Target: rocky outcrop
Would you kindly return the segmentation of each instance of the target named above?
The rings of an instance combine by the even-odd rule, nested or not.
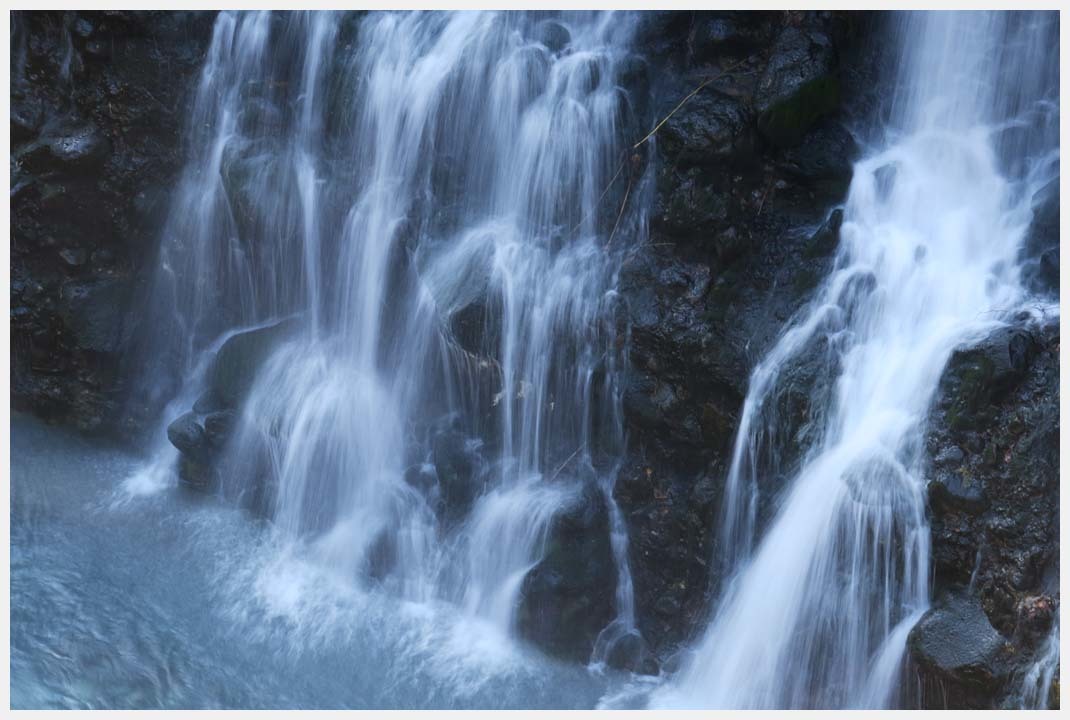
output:
[[[955,353],[945,371],[929,424],[927,448],[931,464],[929,498],[935,590],[956,594],[982,612],[1005,646],[1006,668],[979,681],[974,669],[935,664],[911,645],[926,692],[922,702],[928,707],[995,707],[1012,688],[1012,683],[1040,650],[1058,608],[1059,522],[1059,331],[1057,319],[1038,324],[1023,316],[1019,323],[998,329],[980,343]],[[962,638],[963,652],[976,652],[974,638]]]
[[[649,170],[650,187],[631,196],[649,203],[649,238],[625,247],[619,285],[630,342],[624,401],[629,443],[614,495],[627,526],[639,632],[614,646],[608,664],[650,670],[648,649],[664,660],[702,628],[721,579],[712,563],[722,488],[750,372],[829,269],[837,245],[842,203],[859,150],[848,126],[873,112],[880,92],[875,18],[861,12],[645,12],[636,39],[636,56],[620,70],[641,126],[658,130],[634,151],[626,176]],[[159,217],[180,161],[182,110],[211,34],[211,13],[23,12],[13,14],[11,117],[11,260],[12,395],[15,406],[89,430],[113,429],[123,388],[120,360],[134,332],[135,316],[128,311],[154,253]],[[928,706],[994,707],[1036,654],[1058,608],[1058,326],[1023,320],[952,356],[929,425],[927,444],[935,601],[911,635],[909,648]],[[524,637],[561,657],[586,662],[600,631],[613,619],[616,582],[605,497],[591,485],[552,524],[545,557],[524,577],[517,624]],[[257,370],[289,329],[275,326],[233,336],[220,350],[209,372],[209,391],[171,424],[167,435],[181,453],[181,476],[191,487],[213,487],[217,464]],[[409,482],[430,498],[445,527],[462,523],[483,488],[480,441],[451,426],[422,429],[421,456],[407,459]],[[1023,249],[1023,275],[1032,292],[1059,297],[1058,181],[1033,197],[1035,216]],[[480,353],[498,344],[483,298],[469,299],[447,320],[468,370],[490,398],[501,392],[500,368]],[[782,438],[800,439],[818,383],[815,347],[784,373],[773,404]],[[771,502],[796,459],[788,450],[766,474],[762,503]],[[568,29],[548,20],[538,30],[548,48],[568,45]],[[618,185],[600,209],[612,217],[628,196]],[[227,173],[248,172],[241,158],[228,158]],[[444,190],[440,223],[449,221],[450,205]]]
[[[1033,219],[1022,252],[1023,277],[1027,286],[1036,294],[1059,297],[1059,181],[1057,177],[1035,193],[1032,199]]]
[[[614,618],[617,577],[610,541],[609,517],[607,503],[600,489],[593,483],[588,483],[571,504],[555,517],[549,531],[544,556],[523,578],[517,615],[517,626],[521,635],[550,653],[567,659],[583,662],[589,660],[599,634]]]
[[[939,696],[947,707],[990,709],[1001,685],[1007,681],[1012,660],[1010,647],[997,630],[993,627],[976,597],[959,591],[942,596],[912,630],[908,639],[908,647],[915,662],[924,674],[923,693],[926,697]]]
[[[180,451],[179,477],[187,486],[202,490],[212,488],[217,484],[218,462],[235,429],[237,418],[259,372],[275,350],[298,331],[298,318],[289,318],[280,322],[231,335],[220,347],[208,365],[203,392],[190,410],[172,421],[167,429],[168,440]],[[264,495],[261,488],[254,495]]]
[[[177,174],[181,151],[179,132],[186,95],[211,35],[211,13],[106,11],[102,12],[12,12],[11,157],[11,264],[12,402],[17,407],[88,430],[111,430],[118,424],[122,381],[121,358],[136,321],[128,306],[147,258],[154,254],[157,223],[170,180]]]
[[[629,249],[620,277],[631,329],[630,371],[624,396],[630,452],[615,493],[628,522],[640,630],[656,649],[666,653],[692,635],[705,618],[718,578],[712,567],[713,531],[732,443],[751,369],[829,269],[842,215],[832,209],[844,199],[858,151],[845,125],[875,73],[875,60],[862,55],[867,29],[863,20],[836,13],[788,12],[700,12],[654,14],[640,35],[650,61],[650,87],[655,88],[651,125],[669,116],[654,137],[655,184],[649,243]],[[673,113],[680,100],[702,84],[702,89]],[[807,399],[802,391],[784,398]]]

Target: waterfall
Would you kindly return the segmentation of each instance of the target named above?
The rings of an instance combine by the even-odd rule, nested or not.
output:
[[[1058,71],[1046,53],[1057,41],[1057,20],[1037,14],[985,12],[895,14],[895,37],[900,49],[891,98],[868,155],[856,165],[846,204],[835,265],[809,305],[800,311],[752,374],[727,481],[721,535],[725,564],[734,569],[693,658],[672,685],[655,695],[654,705],[716,708],[883,707],[895,705],[906,636],[929,603],[929,534],[925,512],[924,424],[950,353],[982,338],[1026,303],[1017,257],[1030,220],[1032,194],[1057,174],[1058,104],[1044,95]],[[807,446],[767,520],[760,510],[760,481],[778,456],[775,403],[778,384],[790,370],[804,363],[822,368],[815,376],[833,378],[829,384],[814,382]]]
[[[379,585],[412,601],[447,600],[511,633],[523,578],[542,559],[555,517],[594,488],[608,508],[616,577],[616,632],[634,627],[624,525],[611,495],[624,444],[620,385],[625,359],[616,287],[621,248],[643,230],[642,191],[611,183],[640,124],[622,81],[634,19],[616,13],[223,13],[219,17],[189,113],[185,167],[166,222],[148,308],[154,324],[141,343],[143,392],[160,403],[175,394],[194,399],[203,356],[229,331],[288,318],[298,328],[261,367],[220,467],[225,493],[238,496],[265,485],[271,518],[294,549],[361,585]]]
[[[1034,660],[1027,669],[1021,680],[1020,699],[1019,709],[1049,709],[1049,697],[1053,681],[1059,668],[1060,653],[1059,642],[1059,619],[1056,615],[1050,632],[1037,652]]]

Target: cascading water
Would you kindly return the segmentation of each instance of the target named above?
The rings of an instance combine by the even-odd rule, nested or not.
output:
[[[1022,676],[1019,709],[1049,709],[1049,698],[1054,680],[1059,668],[1060,655],[1059,640],[1059,618],[1056,616],[1049,634],[1037,651],[1035,659]]]
[[[915,13],[896,18],[901,54],[887,128],[877,150],[857,164],[847,200],[836,264],[812,303],[800,313],[752,375],[729,474],[721,537],[725,561],[736,566],[696,654],[674,685],[654,696],[655,705],[723,708],[880,707],[895,705],[907,633],[928,606],[929,533],[925,517],[923,435],[926,417],[947,360],[955,349],[981,339],[1026,302],[1018,265],[1019,248],[1030,220],[1032,194],[1057,174],[1058,115],[1049,93],[1058,72],[1047,50],[1057,43],[1057,20],[1039,13]],[[778,382],[804,361],[823,368],[816,376],[835,378],[823,392],[815,384],[808,445],[767,526],[760,521],[759,488],[780,448],[768,446],[778,420],[774,412]]]
[[[615,634],[633,626],[624,531],[611,492],[623,446],[616,285],[619,256],[612,234],[634,236],[643,226],[639,201],[624,205],[618,188],[605,194],[638,123],[620,79],[633,20],[613,13],[577,13],[559,17],[522,13],[280,14],[220,13],[190,115],[189,159],[167,222],[149,311],[157,320],[141,353],[171,364],[144,372],[146,396],[175,393],[163,378],[188,378],[184,403],[197,397],[197,360],[224,331],[283,319],[293,332],[258,373],[221,466],[225,490],[237,496],[265,483],[269,512],[293,548],[359,583],[377,582],[412,600],[448,599],[510,632],[525,574],[540,560],[554,517],[594,486],[608,506],[617,578]]]

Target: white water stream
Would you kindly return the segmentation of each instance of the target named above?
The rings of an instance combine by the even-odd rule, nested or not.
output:
[[[753,373],[728,479],[722,541],[736,568],[694,657],[677,682],[657,695],[656,705],[712,708],[880,707],[895,706],[906,636],[929,603],[929,532],[925,516],[923,437],[926,418],[944,367],[954,349],[978,341],[1023,305],[1017,255],[1031,218],[1032,194],[1057,174],[1057,122],[1022,139],[1005,131],[1016,124],[1032,127],[1048,108],[1041,94],[1053,72],[1044,41],[1050,34],[1049,18],[995,13],[910,13],[898,18],[897,35],[902,47],[889,121],[872,151],[856,167],[845,208],[836,265],[810,305],[799,314]],[[810,351],[836,380],[827,401],[815,396],[810,418],[817,431],[766,528],[759,528],[757,508],[762,458],[777,449],[763,446],[778,420],[769,402],[782,375]],[[1020,160],[1014,173],[1007,172],[1007,158]]]

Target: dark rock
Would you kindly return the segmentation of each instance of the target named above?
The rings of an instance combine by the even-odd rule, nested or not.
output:
[[[12,14],[11,160],[11,274],[43,289],[37,298],[25,300],[34,308],[13,327],[12,400],[15,406],[91,431],[114,433],[132,429],[123,410],[128,389],[123,357],[132,336],[131,299],[144,277],[143,263],[155,255],[155,226],[136,212],[134,199],[147,188],[172,186],[183,154],[177,133],[185,115],[179,111],[202,62],[212,32],[213,13],[109,11],[20,11]],[[100,63],[98,45],[108,60]]]
[[[839,234],[843,219],[843,211],[838,208],[831,212],[825,221],[809,240],[804,250],[806,256],[812,258],[826,258],[832,256],[839,244]],[[845,298],[841,301],[841,305],[848,306],[856,299],[852,298]],[[856,290],[864,290],[865,288],[851,287]],[[866,279],[873,279],[871,275]]]
[[[948,593],[939,599],[911,631],[908,640],[909,655],[917,665],[923,677],[923,685],[941,687],[944,693],[945,707],[988,707],[1008,677],[1010,666],[1006,652],[1006,641],[990,623],[980,602],[964,593]],[[925,705],[934,706],[933,699],[928,699]]]
[[[588,483],[572,505],[562,510],[554,520],[549,531],[544,557],[526,575],[522,584],[517,617],[517,626],[521,636],[553,655],[583,663],[589,659],[599,634],[614,618],[614,601],[617,579],[610,541],[608,507],[601,490],[592,483]]]
[[[992,406],[1004,397],[1007,391],[1020,380],[1036,353],[1036,343],[1028,331],[1006,326],[994,332],[977,346],[956,352],[950,361],[943,382],[946,389],[941,393],[946,411],[946,418],[953,430],[975,430],[990,424]]]
[[[691,49],[691,60],[698,62],[715,61],[724,57],[738,57],[759,51],[770,42],[772,29],[777,19],[776,13],[748,11],[701,11],[694,13],[688,42]]]
[[[373,544],[367,555],[367,572],[369,577],[378,580],[385,578],[396,564],[397,558],[397,546],[394,532],[382,531]]]
[[[65,248],[59,252],[61,259],[68,265],[72,267],[78,267],[86,264],[88,258],[88,254],[86,250],[81,248]]]
[[[500,330],[493,321],[494,315],[488,306],[486,296],[481,296],[452,313],[449,319],[449,325],[454,337],[462,349],[473,355],[482,356],[487,350],[500,347]]]
[[[650,57],[659,58],[674,58],[685,53],[687,49],[687,40],[692,20],[691,14],[677,11],[646,11],[639,14],[633,45]]]
[[[85,45],[84,52],[93,59],[99,59],[103,60],[109,58],[111,54],[111,44],[100,40],[89,40]]]
[[[964,586],[971,602],[979,604],[994,628],[1006,639],[1007,654],[1019,665],[1032,655],[1050,620],[1049,576],[1058,569],[1059,495],[1059,332],[1057,322],[1040,325],[1024,324],[1001,328],[972,348],[957,351],[946,368],[929,421],[926,445],[931,462],[929,505],[935,590],[939,593]],[[951,683],[950,706],[1000,707],[1010,689],[1001,680],[987,688]],[[929,687],[928,705],[943,707],[942,689]]]
[[[224,409],[220,400],[209,391],[202,394],[195,402],[193,406],[194,411],[201,414],[205,414]]]
[[[660,669],[657,661],[651,654],[641,635],[635,631],[631,631],[618,638],[610,647],[606,656],[606,664],[610,667],[646,675],[657,675]]]
[[[180,475],[187,484],[200,488],[214,487],[219,471],[218,463],[222,451],[233,436],[238,423],[240,409],[263,365],[280,344],[292,337],[300,326],[297,318],[291,318],[272,325],[234,334],[223,343],[208,368],[205,393],[194,403],[193,409],[173,422],[168,429],[168,438],[182,453],[179,467]],[[268,472],[250,472],[255,481],[249,484],[254,488],[250,504],[257,510],[265,508],[270,489],[266,487]]]
[[[1059,180],[1056,178],[1038,191],[1033,198],[1033,218],[1023,245],[1021,256],[1023,279],[1032,291],[1041,294],[1059,296],[1059,254],[1060,250],[1059,235]]]
[[[1021,645],[1034,651],[1038,650],[1051,631],[1056,614],[1057,603],[1050,595],[1026,595],[1019,600],[1016,607],[1016,621],[1014,637]]]
[[[653,102],[651,127],[668,117],[654,136],[655,183],[649,243],[630,248],[619,277],[632,339],[623,399],[629,451],[617,479],[615,496],[629,530],[629,561],[634,585],[638,628],[656,656],[663,659],[701,632],[723,579],[716,536],[723,486],[751,370],[831,270],[843,215],[829,209],[843,201],[858,150],[847,126],[859,102],[881,94],[873,33],[880,23],[854,23],[855,14],[811,12],[645,13],[634,38],[648,63]],[[784,374],[767,405],[776,436],[765,439],[760,506],[767,515],[820,421],[821,394],[830,391],[836,354],[821,333]],[[858,276],[841,300],[846,307],[872,289],[872,277]]]
[[[552,20],[548,20],[537,24],[535,36],[537,41],[543,44],[550,52],[559,53],[569,45],[571,41],[571,36],[568,30],[560,23]]]
[[[180,416],[167,427],[167,435],[170,442],[185,455],[192,458],[203,459],[207,456],[207,433],[195,414],[191,412]]]
[[[630,55],[615,65],[615,85],[625,89],[632,104],[635,117],[644,119],[649,109],[650,95],[650,67],[646,59],[638,55]]]
[[[223,448],[233,433],[238,418],[236,412],[232,410],[225,410],[208,413],[203,420],[206,441],[216,450]]]
[[[859,148],[852,134],[838,121],[827,119],[819,122],[811,132],[806,135],[806,142],[787,150],[784,154],[783,166],[788,173],[828,198],[828,202],[840,202],[846,195],[853,172],[853,162],[859,158]]]
[[[85,284],[68,284],[62,289],[61,297],[64,302],[60,315],[79,348],[102,353],[114,353],[120,349],[124,326],[128,289],[125,283],[116,280],[105,279]]]
[[[94,29],[93,23],[83,16],[75,19],[70,28],[72,34],[83,39],[89,37],[92,33]]]
[[[203,461],[186,454],[181,454],[179,459],[178,476],[182,484],[191,489],[204,491],[217,485],[217,476],[216,471],[210,463]]]
[[[426,495],[428,494],[436,487],[437,479],[434,466],[429,464],[420,463],[409,466],[405,471],[404,478],[408,484]]]
[[[681,604],[678,599],[671,596],[664,596],[658,600],[654,607],[656,612],[666,618],[673,618],[679,615],[681,608]]]
[[[945,468],[949,467],[953,469],[958,466],[965,459],[965,455],[961,449],[953,445],[940,450],[934,459],[934,464],[938,467]]]
[[[456,429],[448,429],[436,434],[432,444],[432,454],[438,485],[443,514],[447,522],[454,523],[466,517],[483,489],[483,480],[481,470],[481,462],[477,452],[479,441],[467,438],[463,433]]]
[[[668,234],[685,237],[709,233],[711,229],[726,224],[728,217],[727,197],[717,186],[705,183],[703,172],[696,169],[691,170],[673,173],[663,173],[661,177],[671,184],[672,191],[661,194],[655,208],[654,222]]]
[[[74,167],[85,170],[97,168],[102,163],[110,151],[109,142],[97,128],[88,124],[80,127],[72,128],[53,138],[48,141],[48,148],[53,158],[58,162],[70,167]]]
[[[735,153],[749,150],[746,130],[748,115],[740,98],[727,95],[714,89],[707,88],[696,94],[678,111],[671,116],[659,132],[659,139],[664,153],[684,165],[716,162],[725,160]]]
[[[960,510],[975,514],[979,513],[985,509],[986,501],[981,483],[978,478],[971,476],[968,469],[962,466],[944,470],[931,480],[928,487],[930,503],[936,506],[943,506],[949,509]]]
[[[17,154],[20,165],[29,172],[42,175],[69,175],[73,178],[90,171],[98,171],[110,152],[109,141],[96,127],[87,123],[79,124],[77,117],[56,122],[44,128],[41,138]]]
[[[208,370],[208,391],[212,399],[221,407],[236,409],[240,407],[252,386],[261,367],[278,347],[293,336],[299,327],[299,322],[295,317],[272,325],[234,334],[221,346]],[[211,401],[206,401],[205,405],[211,407]]]
[[[758,126],[764,137],[776,146],[790,147],[798,144],[816,121],[836,110],[840,103],[840,82],[833,72],[835,63],[835,52],[832,40],[828,33],[815,22],[809,27],[786,25],[775,42],[769,62],[759,82],[755,102],[759,113]]]
[[[23,96],[16,95],[10,109],[10,124],[13,149],[17,143],[23,143],[36,137],[44,121],[45,113],[41,103],[41,99],[35,95]]]
[[[712,527],[724,477],[724,468],[717,466],[692,474],[682,470],[673,470],[658,450],[655,441],[644,447],[645,455],[635,454],[628,458],[618,477],[615,493],[629,529],[629,560],[636,603],[638,629],[649,642],[652,653],[661,656],[698,632],[708,617],[707,592],[713,579],[711,560],[714,556]]]

